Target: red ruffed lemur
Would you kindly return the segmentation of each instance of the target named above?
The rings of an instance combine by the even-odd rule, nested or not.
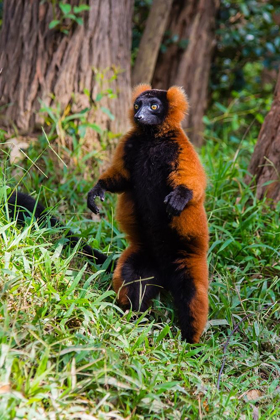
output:
[[[141,312],[147,309],[151,301],[163,287],[172,292],[178,313],[183,338],[192,343],[198,342],[207,320],[208,306],[208,273],[206,257],[208,248],[208,237],[207,222],[204,206],[206,179],[204,171],[196,153],[181,127],[181,123],[187,110],[187,101],[183,90],[177,87],[171,87],[168,91],[151,89],[149,85],[140,85],[134,90],[132,116],[133,128],[119,143],[111,166],[100,178],[98,182],[88,195],[88,206],[93,212],[99,213],[94,199],[99,196],[103,201],[105,191],[120,193],[117,211],[117,218],[121,227],[127,236],[129,246],[120,257],[113,275],[113,286],[120,304]],[[46,209],[29,195],[16,191],[8,199],[9,214],[22,225],[28,215],[33,214],[40,225],[49,220],[51,226],[62,227],[61,223],[53,216],[49,217]],[[103,264],[107,256],[82,241],[81,246],[84,254],[97,264]],[[65,234],[70,246],[74,247],[81,240],[68,229]],[[111,264],[106,270],[111,270]]]
[[[129,245],[120,257],[113,275],[113,285],[120,305],[138,311],[145,311],[162,287],[171,291],[178,314],[183,338],[192,344],[198,342],[206,324],[208,311],[208,270],[207,266],[208,232],[204,202],[206,183],[206,176],[197,154],[180,126],[188,107],[188,103],[184,92],[180,87],[172,87],[166,91],[153,89],[148,85],[139,85],[133,92],[133,108],[130,116],[134,127],[121,139],[114,156],[112,165],[100,178],[88,195],[88,207],[95,213],[100,212],[95,202],[96,196],[104,200],[105,191],[120,194],[117,209],[117,219],[122,230],[126,233]]]

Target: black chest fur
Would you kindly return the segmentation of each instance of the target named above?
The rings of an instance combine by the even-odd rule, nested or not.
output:
[[[179,147],[173,132],[167,136],[162,138],[156,138],[151,135],[136,135],[129,139],[125,147],[125,154],[124,159],[126,167],[130,173],[130,177],[132,185],[132,192],[135,204],[136,213],[140,229],[147,238],[148,235],[150,241],[162,242],[166,236],[165,228],[168,229],[170,218],[166,211],[166,206],[164,202],[165,197],[171,192],[171,187],[168,182],[168,178],[178,159]]]
[[[174,134],[170,133],[167,137],[157,138],[151,135],[136,135],[129,140],[125,147],[125,164],[130,173],[134,191],[139,191],[141,195],[141,200],[146,196],[152,195],[156,193],[157,196],[164,194],[164,198],[167,193],[171,191],[168,185],[168,177],[177,160],[178,152],[178,145],[174,138]]]

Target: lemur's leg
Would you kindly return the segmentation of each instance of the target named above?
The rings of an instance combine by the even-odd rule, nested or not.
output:
[[[146,255],[144,250],[140,249],[136,246],[130,245],[123,253],[118,261],[113,277],[113,285],[114,289],[117,294],[117,298],[120,304],[125,307],[129,307],[131,305],[133,310],[141,312],[147,310],[150,305],[151,300],[161,291],[160,282],[158,273],[154,264],[150,257]]]
[[[176,261],[171,282],[170,283],[170,289],[174,298],[174,304],[178,311],[180,325],[182,333],[182,338],[191,343],[197,343],[199,340],[206,323],[208,314],[208,272],[206,255],[193,255],[186,258],[182,259]]]

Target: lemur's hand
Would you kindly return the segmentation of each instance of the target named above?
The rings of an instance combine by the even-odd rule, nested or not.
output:
[[[178,187],[166,196],[164,202],[166,205],[166,209],[167,213],[173,216],[179,216],[193,196],[193,192],[189,189],[183,185],[179,185]]]
[[[90,191],[88,194],[87,199],[87,205],[88,207],[93,213],[98,214],[99,212],[100,211],[95,202],[96,197],[99,197],[101,201],[104,201],[105,195],[105,190],[101,187],[99,183],[97,183]]]

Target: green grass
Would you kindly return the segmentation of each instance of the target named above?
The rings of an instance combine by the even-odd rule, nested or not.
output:
[[[131,312],[123,313],[116,303],[116,297],[111,288],[111,276],[87,262],[77,249],[62,253],[61,231],[49,228],[39,229],[34,221],[22,231],[7,217],[5,202],[10,190],[19,180],[27,192],[40,191],[40,199],[56,209],[64,212],[63,221],[87,238],[91,245],[109,253],[119,254],[125,246],[124,235],[119,231],[114,219],[115,198],[107,195],[103,208],[105,214],[101,220],[92,221],[86,208],[85,195],[94,184],[88,160],[77,157],[77,151],[67,151],[71,166],[65,167],[50,149],[43,138],[26,152],[31,160],[21,167],[11,166],[3,153],[0,187],[0,277],[1,285],[0,340],[1,344],[0,365],[0,419],[195,419],[199,418],[232,419],[275,419],[280,417],[280,286],[279,205],[274,211],[263,201],[256,201],[253,190],[243,182],[253,139],[246,139],[239,145],[228,140],[225,132],[223,139],[219,140],[210,135],[201,153],[209,178],[207,202],[211,242],[209,256],[210,278],[210,304],[209,323],[199,345],[192,346],[182,341],[170,298],[167,294],[154,302],[153,309],[136,319]],[[224,346],[232,330],[246,316],[232,336],[223,356]],[[46,147],[37,164],[48,178],[32,164]],[[216,382],[225,356],[219,390]]]

